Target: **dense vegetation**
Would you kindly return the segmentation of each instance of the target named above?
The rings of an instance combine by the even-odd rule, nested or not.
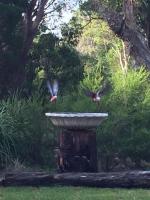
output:
[[[45,112],[51,111],[82,112],[109,112],[109,117],[97,131],[99,160],[100,161],[102,170],[113,170],[116,165],[120,163],[126,168],[141,168],[148,169],[150,160],[150,86],[148,66],[143,61],[142,55],[133,57],[130,53],[133,50],[128,42],[123,40],[109,28],[109,24],[99,18],[99,13],[93,12],[92,8],[89,16],[90,3],[93,1],[86,2],[75,12],[73,17],[68,24],[62,25],[62,37],[60,38],[52,33],[52,27],[48,28],[46,22],[41,20],[37,29],[32,36],[32,40],[30,44],[26,44],[22,32],[22,13],[28,13],[32,7],[31,1],[14,1],[0,1],[0,12],[1,10],[0,23],[1,30],[0,37],[0,126],[0,167],[3,168],[17,164],[32,167],[42,167],[52,169],[54,168],[54,162],[53,151],[56,144],[57,131],[45,117]],[[135,15],[140,31],[145,33],[145,41],[149,42],[149,33],[145,26],[148,26],[149,20],[149,1],[136,2],[137,13]],[[95,104],[85,96],[83,89],[88,88],[95,91],[102,87],[105,83],[110,87],[105,95],[101,100],[99,104]],[[47,77],[51,80],[57,78],[60,84],[59,97],[55,105],[50,103],[46,83]],[[118,1],[104,1],[106,5],[120,12],[122,4],[122,0]],[[53,7],[59,14],[64,5],[58,1],[58,8]],[[147,12],[143,15],[144,8]],[[27,43],[29,38],[25,38]]]

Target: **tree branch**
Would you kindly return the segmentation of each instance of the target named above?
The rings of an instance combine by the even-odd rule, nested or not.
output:
[[[41,22],[44,15],[44,8],[48,1],[49,0],[41,0],[41,2],[39,6],[39,10],[38,8],[37,13],[34,23],[33,21],[33,31],[36,31],[40,23]]]
[[[56,7],[56,8],[48,12],[45,12],[44,16],[45,16],[54,12],[57,11],[58,7]]]
[[[53,3],[57,0],[51,0],[53,1],[49,2],[45,8],[46,11],[51,5],[52,7]]]

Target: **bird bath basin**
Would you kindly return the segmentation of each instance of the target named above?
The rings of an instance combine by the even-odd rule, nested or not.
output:
[[[99,126],[104,119],[108,117],[108,113],[46,113],[45,115],[50,118],[53,124],[54,125],[58,127],[68,128],[80,128],[78,129],[85,128],[94,128]]]
[[[59,171],[64,172],[74,172],[72,171],[81,172],[96,172],[97,170],[97,158],[96,137],[96,133],[94,129],[98,127],[101,123],[102,121],[108,117],[108,113],[46,113],[45,115],[50,118],[52,124],[60,129],[60,134],[58,134],[59,138],[59,146],[55,150],[57,161],[57,166],[59,170]]]

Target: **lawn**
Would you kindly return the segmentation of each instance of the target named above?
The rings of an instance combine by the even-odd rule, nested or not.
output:
[[[32,187],[8,187],[6,188],[0,188],[0,200],[150,200],[150,190],[138,189],[104,189],[80,187],[38,187],[40,188]]]

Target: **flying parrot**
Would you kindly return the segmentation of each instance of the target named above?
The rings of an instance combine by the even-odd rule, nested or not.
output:
[[[47,80],[47,86],[49,91],[51,95],[50,100],[50,102],[56,102],[57,98],[58,90],[58,81],[56,80],[55,79],[52,85],[51,84],[49,80]]]

